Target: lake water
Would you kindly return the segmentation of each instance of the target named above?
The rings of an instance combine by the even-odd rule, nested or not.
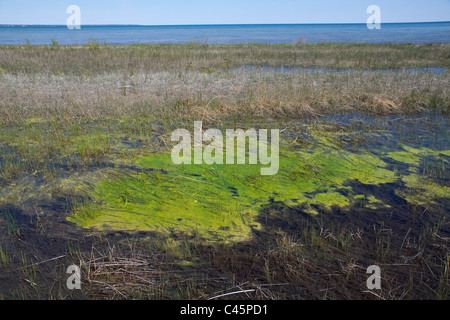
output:
[[[147,44],[162,43],[186,43],[192,41],[203,43],[234,44],[239,43],[267,43],[271,44],[288,43],[294,43],[298,41],[309,43],[331,42],[340,43],[387,43],[413,43],[417,44],[432,43],[450,43],[450,22],[436,22],[434,23],[414,23],[382,24],[379,30],[369,30],[365,24],[328,24],[262,25],[217,25],[181,26],[82,26],[80,30],[70,30],[65,26],[12,26],[0,25],[0,44],[24,44],[27,38],[32,44],[51,44],[52,38],[64,45],[83,44],[88,43],[91,38],[101,43],[105,42],[122,45],[137,43]]]

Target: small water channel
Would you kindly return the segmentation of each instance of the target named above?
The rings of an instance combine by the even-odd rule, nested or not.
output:
[[[392,69],[378,69],[366,70],[362,71],[353,69],[339,69],[320,67],[311,67],[289,66],[263,66],[247,65],[243,67],[238,67],[237,70],[256,71],[265,71],[278,72],[291,73],[296,72],[319,73],[356,73],[360,72],[381,73],[391,72],[400,73],[421,73],[440,74],[444,74],[448,72],[448,68],[444,67],[422,67],[414,68]]]

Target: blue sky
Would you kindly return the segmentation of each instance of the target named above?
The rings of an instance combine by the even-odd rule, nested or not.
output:
[[[149,0],[132,0],[128,1],[110,0],[68,0],[0,0],[0,24],[58,24],[65,25],[68,15],[65,9],[72,4],[78,5],[81,9],[81,24],[131,24],[156,25],[211,24],[244,24],[273,23],[365,23],[369,15],[365,12],[368,6],[374,4],[381,8],[382,23],[400,22],[450,21],[450,0],[431,0],[427,1],[411,0],[273,0]]]

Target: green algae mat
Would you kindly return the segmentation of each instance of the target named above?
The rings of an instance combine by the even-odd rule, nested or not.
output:
[[[419,146],[415,143],[386,146],[382,144],[390,135],[384,131],[366,133],[382,146],[365,146],[367,140],[342,147],[343,138],[360,136],[362,132],[348,131],[344,134],[307,125],[303,130],[308,134],[307,143],[299,143],[289,135],[282,137],[279,155],[279,172],[272,176],[261,176],[261,165],[197,164],[173,164],[170,153],[151,154],[135,159],[134,164],[137,169],[117,171],[97,183],[89,195],[90,199],[73,203],[73,214],[67,219],[84,227],[102,230],[139,230],[163,232],[179,232],[212,240],[240,241],[252,238],[252,230],[262,228],[257,218],[262,206],[272,202],[281,202],[288,206],[301,208],[306,214],[317,215],[318,211],[332,213],[332,208],[353,210],[362,207],[371,209],[390,208],[391,204],[369,193],[357,192],[353,185],[381,186],[387,184],[396,186],[395,195],[414,205],[428,203],[444,198],[450,198],[448,179],[437,179],[447,172],[446,167],[450,158],[450,150]]]

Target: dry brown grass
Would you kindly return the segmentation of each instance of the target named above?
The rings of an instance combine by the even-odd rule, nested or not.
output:
[[[4,123],[36,118],[45,119],[62,119],[68,121],[131,117],[143,117],[175,119],[225,119],[236,117],[294,117],[309,114],[354,111],[366,111],[376,113],[394,113],[438,109],[446,111],[449,105],[449,73],[436,74],[423,72],[412,73],[386,70],[433,66],[446,67],[450,65],[450,45],[378,45],[356,44],[282,45],[188,45],[151,45],[79,47],[0,46],[0,120]],[[320,68],[348,69],[348,72],[313,72],[305,71],[279,72],[272,70],[247,70],[247,66],[288,66]],[[367,71],[380,68],[385,70],[381,72]]]
[[[224,120],[237,117],[261,117],[276,118],[297,117],[309,114],[360,111],[375,113],[396,113],[427,110],[448,110],[450,80],[447,74],[385,72],[381,73],[366,72],[348,73],[316,73],[302,72],[282,73],[274,71],[254,71],[236,70],[223,73],[174,72],[142,73],[126,76],[120,73],[110,73],[87,77],[71,75],[60,76],[41,74],[6,74],[0,77],[0,118],[3,123],[22,121],[34,118],[45,120],[56,119],[68,121],[137,117],[168,119],[183,119]]]

